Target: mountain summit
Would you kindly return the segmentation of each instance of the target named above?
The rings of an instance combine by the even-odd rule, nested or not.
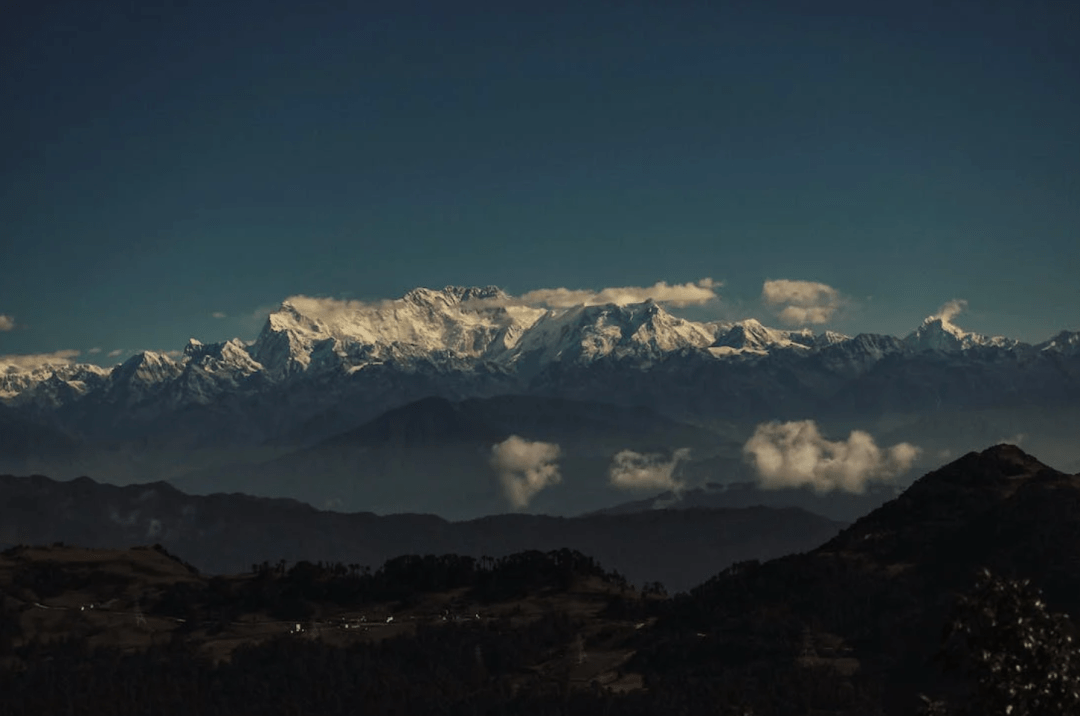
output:
[[[964,330],[943,316],[931,316],[926,318],[918,328],[904,339],[905,343],[915,351],[957,352],[980,346],[989,346],[1009,348],[1019,345],[1019,341],[999,336],[992,337]]]

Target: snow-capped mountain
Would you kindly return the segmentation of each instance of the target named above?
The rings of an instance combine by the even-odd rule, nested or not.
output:
[[[942,316],[931,316],[926,318],[918,328],[904,339],[906,344],[915,351],[953,352],[966,350],[979,346],[989,346],[1001,348],[1011,348],[1019,345],[1019,341],[999,336],[992,337],[965,331]]]
[[[545,313],[541,309],[508,305],[509,297],[496,287],[476,288],[448,287],[441,291],[422,288],[411,291],[401,299],[373,304],[337,302],[330,304],[311,299],[296,298],[285,301],[270,317],[250,350],[251,356],[275,379],[307,370],[317,350],[323,356],[318,365],[355,367],[390,360],[444,354],[477,360],[484,356],[493,357],[512,349],[528,328]]]
[[[997,401],[990,386],[1006,386],[1011,399],[1059,401],[1080,397],[1080,333],[1064,332],[1037,346],[966,332],[942,317],[931,317],[904,339],[870,333],[857,336],[768,328],[752,318],[734,323],[699,323],[673,316],[655,301],[545,309],[520,304],[496,287],[416,289],[395,300],[367,303],[293,297],[270,314],[256,340],[204,344],[193,338],[178,357],[143,351],[111,369],[72,364],[67,359],[18,357],[0,364],[0,401],[76,434],[123,438],[134,430],[186,429],[226,441],[232,429],[258,440],[291,433],[311,440],[430,394],[456,399],[518,393],[645,405],[674,416],[696,420],[793,418],[839,410],[917,410],[926,400],[936,410],[945,400],[959,406]]]
[[[778,349],[807,349],[815,346],[815,338],[811,330],[791,331],[768,328],[755,319],[747,319],[736,323],[717,337],[710,347],[710,354],[719,357],[748,353],[763,355]]]
[[[36,360],[0,359],[0,401],[15,405],[30,403],[55,406],[84,395],[104,383],[113,370],[90,364],[74,364],[65,359],[57,359],[51,356]]]
[[[212,344],[203,344],[193,337],[185,348],[182,372],[176,380],[173,403],[185,403],[208,404],[222,394],[241,390],[246,380],[253,376],[262,374],[265,368],[250,355],[246,345],[238,339]]]
[[[1037,351],[1065,356],[1075,356],[1080,355],[1080,332],[1074,331],[1063,331],[1050,339],[1035,346]]]
[[[639,304],[584,306],[544,313],[522,336],[515,347],[498,356],[509,365],[520,364],[527,372],[532,373],[551,363],[562,362],[588,364],[605,357],[651,361],[667,353],[687,348],[699,349],[709,345],[715,338],[706,326],[672,316],[653,301],[649,300]]]

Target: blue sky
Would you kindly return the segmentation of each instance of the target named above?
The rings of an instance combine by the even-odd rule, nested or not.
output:
[[[1080,324],[1080,49],[1080,7],[1074,2],[735,3],[575,2],[571,3],[313,2],[54,2],[43,0],[6,9],[0,40],[0,330],[0,354],[50,352],[149,349],[179,349],[190,335],[207,340],[255,336],[258,313],[292,294],[369,299],[396,297],[415,286],[497,284],[515,295],[543,288],[597,289],[716,279],[721,299],[692,313],[779,323],[760,300],[765,279],[815,280],[837,289],[845,305],[824,328],[904,334],[950,298],[969,301],[957,324],[1035,342]]]

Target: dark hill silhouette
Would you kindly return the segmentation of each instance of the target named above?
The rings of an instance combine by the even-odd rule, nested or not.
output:
[[[1080,608],[1080,478],[1051,469],[1013,445],[999,445],[979,453],[971,453],[917,480],[906,492],[856,522],[828,542],[806,554],[790,555],[767,563],[737,564],[673,602],[652,647],[639,653],[639,667],[659,674],[685,671],[687,657],[677,656],[691,631],[708,635],[695,643],[693,672],[724,671],[733,679],[749,678],[756,659],[786,665],[741,692],[764,713],[785,713],[775,696],[779,685],[822,669],[852,672],[844,680],[851,693],[881,692],[889,713],[913,714],[917,692],[950,687],[931,660],[957,593],[970,587],[977,568],[985,566],[1007,577],[1029,578],[1044,591],[1051,610],[1076,614]],[[834,697],[819,695],[820,704]]]
[[[22,543],[39,544],[60,541],[88,547],[119,547],[158,542],[206,572],[237,573],[265,560],[325,560],[374,566],[401,554],[454,553],[476,557],[499,556],[530,549],[546,551],[568,547],[577,549],[624,573],[633,583],[661,581],[670,590],[685,590],[737,560],[770,558],[815,547],[836,534],[843,525],[798,509],[763,509],[656,511],[631,515],[564,518],[538,515],[505,514],[463,522],[450,522],[434,515],[410,514],[379,516],[373,514],[324,512],[294,500],[250,497],[242,494],[187,495],[165,482],[121,487],[97,483],[86,477],[63,483],[42,476],[22,477],[0,476],[0,546]]]

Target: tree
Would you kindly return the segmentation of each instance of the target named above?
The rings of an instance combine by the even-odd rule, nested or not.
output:
[[[974,681],[967,704],[957,708],[924,697],[923,713],[929,716],[945,715],[1061,716],[1065,714],[1080,714],[1080,656],[1073,641],[1074,628],[1066,614],[1049,613],[1038,589],[1031,586],[1030,581],[1002,578],[983,568],[972,592],[960,598],[955,615],[946,627],[942,646],[938,655],[948,669],[967,674]]]

